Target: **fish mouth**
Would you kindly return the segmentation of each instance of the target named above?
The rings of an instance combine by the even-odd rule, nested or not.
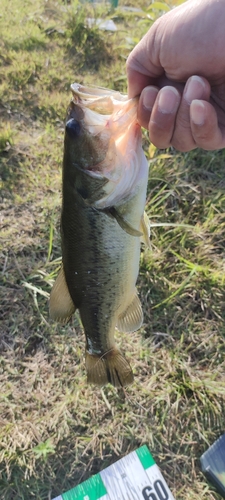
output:
[[[72,103],[82,108],[86,116],[86,120],[91,126],[91,123],[101,122],[102,126],[110,129],[112,133],[115,133],[118,128],[120,135],[127,130],[128,126],[135,122],[137,123],[137,110],[138,98],[128,99],[128,96],[117,91],[100,87],[85,86],[78,83],[73,83],[71,86],[72,96],[73,94]]]
[[[103,114],[111,114],[113,111],[113,102],[116,101],[127,101],[128,99],[126,94],[121,94],[120,92],[102,87],[89,86],[85,86],[78,83],[74,83],[71,85],[71,89],[73,96],[74,102],[81,102],[87,107]]]
[[[100,176],[105,182],[104,188],[100,198],[95,201],[95,207],[99,209],[103,209],[123,202],[125,198],[128,200],[134,195],[142,177],[143,152],[141,146],[141,129],[137,119],[137,112],[138,98],[129,99],[127,95],[116,91],[98,87],[84,86],[78,83],[71,84],[72,98],[67,119],[68,132],[75,135],[79,130],[76,121],[81,109],[83,116],[80,122],[81,132],[91,144],[95,144],[99,151],[105,151],[104,157],[97,161],[93,154],[92,159],[92,166],[88,163],[84,170],[91,177],[95,178]],[[82,149],[81,155],[86,152]]]
[[[79,83],[74,83],[72,84],[71,85],[71,89],[76,95],[77,93],[80,97],[87,98],[91,98],[91,99],[95,96],[112,95],[112,94],[117,95],[117,96],[119,100],[123,100],[127,99],[127,95],[125,94],[121,94],[120,92],[110,89],[99,86],[89,85],[90,86],[85,86]]]

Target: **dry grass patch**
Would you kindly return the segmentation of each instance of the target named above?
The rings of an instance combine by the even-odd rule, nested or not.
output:
[[[199,456],[224,430],[225,385],[224,380],[225,329],[224,324],[224,268],[225,213],[224,151],[204,153],[198,150],[188,154],[179,154],[172,150],[160,152],[149,146],[146,133],[143,138],[150,165],[150,171],[147,208],[152,224],[152,251],[142,250],[138,288],[144,308],[145,323],[140,331],[131,335],[117,334],[118,342],[130,361],[135,373],[135,383],[125,391],[108,386],[101,390],[87,386],[84,362],[84,338],[78,315],[64,329],[48,320],[48,295],[60,264],[59,220],[64,116],[70,98],[69,86],[74,80],[125,90],[125,59],[130,50],[147,28],[150,14],[153,18],[160,14],[155,9],[147,12],[149,5],[143,3],[143,13],[124,12],[121,7],[112,13],[107,7],[82,6],[76,2],[67,3],[51,1],[21,2],[14,0],[10,3],[2,1],[0,73],[0,87],[1,251],[0,417],[0,499],[5,500],[46,500],[68,489],[144,443],[149,446],[177,500],[214,499],[219,498],[205,481],[199,469]],[[105,33],[95,28],[88,30],[84,24],[87,17],[113,17],[119,28],[116,34]],[[105,58],[97,57],[104,48]],[[74,43],[79,32],[79,44]]]

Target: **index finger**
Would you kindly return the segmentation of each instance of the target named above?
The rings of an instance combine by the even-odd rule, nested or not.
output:
[[[157,80],[164,72],[159,60],[158,54],[154,54],[154,45],[153,41],[154,39],[155,25],[153,25],[148,32],[136,46],[132,51],[128,57],[126,67],[127,71],[128,85],[128,94],[129,98],[137,97],[147,85],[157,85]]]
[[[152,83],[151,80],[148,75],[146,75],[140,72],[135,69],[128,67],[127,68],[128,88],[128,97],[131,98],[135,97],[140,95],[142,90],[146,87]]]

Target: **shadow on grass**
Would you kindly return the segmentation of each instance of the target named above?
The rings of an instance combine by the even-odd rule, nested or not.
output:
[[[8,198],[13,199],[15,195],[18,186],[23,175],[23,170],[22,172],[21,164],[24,160],[23,155],[18,154],[13,148],[6,146],[5,151],[0,152],[0,168],[1,190],[1,194],[2,198]]]
[[[104,450],[102,457],[94,456],[92,450],[86,452],[85,456],[80,455],[80,459],[77,458],[77,451],[69,440],[60,440],[53,456],[49,456],[45,459],[37,459],[35,469],[31,475],[25,464],[18,466],[15,462],[10,463],[9,477],[2,462],[0,472],[0,499],[5,500],[18,499],[29,500],[33,498],[36,500],[43,500],[52,499],[60,494],[69,490],[107,467],[132,450],[137,448],[142,444],[139,440],[134,438],[132,442],[125,442],[120,456],[114,453],[110,447]],[[32,452],[25,452],[24,457],[24,461],[26,461],[26,456],[31,455]],[[19,453],[21,461],[23,461],[22,453]],[[76,433],[79,434],[79,428]]]
[[[15,41],[10,43],[8,42],[5,43],[7,50],[24,51],[28,51],[28,52],[47,49],[47,42],[44,41],[37,37],[33,36],[29,36],[29,38],[27,38]]]
[[[0,500],[29,500],[33,498],[37,500],[46,500],[51,499],[71,489],[107,467],[143,444],[143,439],[134,438],[125,440],[119,454],[114,453],[110,446],[104,446],[104,452],[99,456],[95,455],[91,449],[82,454],[78,452],[72,440],[63,439],[58,443],[54,454],[50,454],[44,459],[36,459],[35,468],[31,471],[22,463],[29,459],[32,464],[32,451],[21,452],[17,455],[22,465],[11,462],[10,469],[2,464],[0,471],[1,476],[0,483]],[[187,481],[187,475],[195,463],[195,474],[198,473],[198,481],[201,481],[199,458],[207,446],[205,441],[196,440],[194,428],[188,429],[192,437],[189,445],[185,438],[180,443],[179,436],[183,434],[184,438],[183,421],[171,419],[169,428],[166,429],[166,445],[160,445],[162,455],[159,463],[163,468],[163,473],[167,481],[172,485],[174,479],[178,480],[179,476],[185,475]],[[213,411],[205,411],[204,418],[206,423],[200,428],[207,436],[207,426],[210,426],[209,439],[217,439],[224,430],[224,420],[214,416]],[[78,435],[89,438],[89,433],[83,429],[73,427],[73,432]],[[188,458],[187,447],[191,445],[192,459]],[[160,440],[160,433],[156,430],[157,436]],[[198,418],[203,418],[201,413]],[[189,479],[191,485],[191,473]]]

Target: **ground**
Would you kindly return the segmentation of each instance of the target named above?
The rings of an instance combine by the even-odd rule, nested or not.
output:
[[[70,84],[75,81],[126,91],[125,60],[130,51],[157,16],[178,2],[156,3],[154,8],[147,2],[140,2],[141,12],[122,10],[122,1],[116,11],[111,6],[39,0],[13,1],[1,0],[0,83],[1,254],[0,419],[0,499],[5,500],[47,500],[72,487],[141,445],[147,444],[177,500],[219,499],[200,472],[199,457],[224,431],[225,383],[224,379],[225,327],[224,259],[225,219],[225,204],[224,151],[179,153],[173,150],[157,151],[148,141],[147,133],[143,130],[143,143],[150,166],[147,204],[146,209],[151,221],[151,251],[142,249],[138,289],[144,311],[144,327],[134,334],[117,334],[117,341],[133,367],[136,382],[125,390],[117,390],[110,386],[100,389],[87,386],[84,359],[84,337],[78,314],[65,328],[48,319],[48,299],[61,259],[59,224],[61,197],[61,168],[63,149],[64,118],[70,98]],[[112,18],[118,27],[116,34],[86,27],[86,17]]]

